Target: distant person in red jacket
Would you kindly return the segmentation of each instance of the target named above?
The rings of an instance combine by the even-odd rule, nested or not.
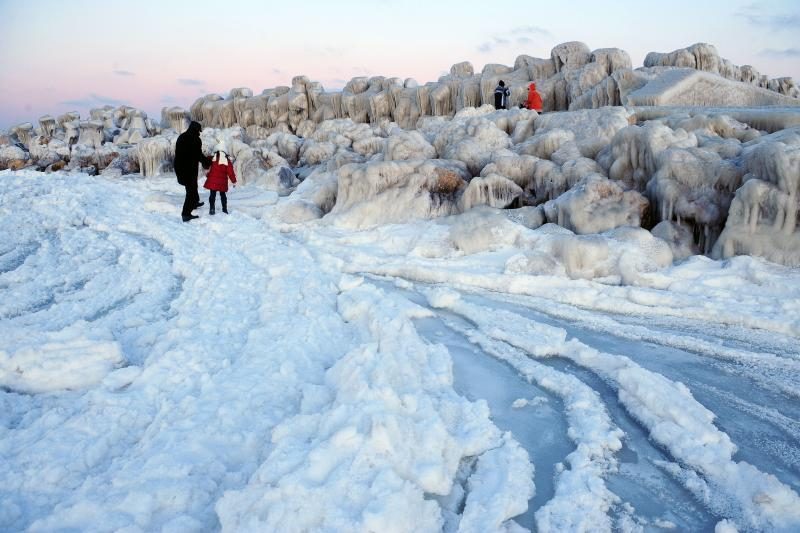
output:
[[[231,159],[227,155],[225,146],[220,144],[216,147],[211,159],[211,166],[208,172],[204,187],[210,191],[209,198],[209,202],[210,206],[209,211],[211,216],[215,214],[215,209],[216,193],[220,192],[223,213],[228,214],[226,193],[228,189],[228,182],[229,178],[235,188],[236,178]]]
[[[529,86],[529,89],[526,106],[530,110],[534,110],[541,114],[543,108],[542,100],[540,95],[536,89],[536,84],[532,82]]]

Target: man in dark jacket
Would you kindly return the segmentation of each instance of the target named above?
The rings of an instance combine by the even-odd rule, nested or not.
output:
[[[198,175],[198,163],[202,164],[205,169],[209,168],[211,164],[211,158],[206,156],[202,153],[202,143],[200,137],[202,127],[200,123],[192,121],[186,131],[179,136],[176,142],[174,166],[178,182],[185,187],[186,193],[182,211],[182,220],[186,222],[199,217],[192,214],[193,210],[202,205],[199,200],[197,179]]]
[[[500,80],[498,85],[494,91],[494,104],[496,109],[507,109],[508,98],[510,94],[509,89],[505,85],[504,81]]]

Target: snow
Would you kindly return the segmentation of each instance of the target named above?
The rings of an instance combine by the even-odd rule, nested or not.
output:
[[[707,43],[648,57],[645,67],[634,70],[626,51],[570,42],[555,46],[547,59],[519,55],[512,65],[456,63],[435,83],[380,76],[352,78],[341,91],[329,92],[306,75],[257,94],[245,86],[201,97],[189,108],[163,108],[158,123],[136,108],[109,106],[14,126],[0,138],[0,411],[0,530],[184,531],[639,531],[643,530],[792,531],[800,529],[800,228],[800,138],[797,88],[790,78],[767,79],[750,66],[734,66]],[[206,153],[225,145],[239,181],[229,192],[229,211],[183,223],[178,216],[184,195],[172,171],[175,140],[190,119],[203,121],[202,146]],[[545,114],[518,108],[532,79],[542,92]],[[490,95],[500,78],[511,88],[511,110],[494,110]]]
[[[0,370],[2,502],[0,523],[4,529],[280,530],[493,531],[627,528],[642,524],[691,529],[708,521],[695,515],[658,510],[627,476],[627,448],[658,445],[651,475],[684,485],[689,496],[674,496],[716,518],[719,528],[791,530],[799,524],[798,476],[767,460],[747,461],[756,446],[717,422],[716,407],[703,405],[694,388],[639,362],[637,354],[594,347],[561,326],[473,302],[467,291],[488,290],[510,302],[515,298],[539,299],[556,320],[581,321],[600,334],[692,350],[711,361],[746,365],[748,378],[790,399],[785,417],[796,411],[800,356],[792,346],[800,334],[797,271],[745,256],[725,263],[695,256],[673,266],[671,245],[634,226],[583,236],[542,221],[541,207],[510,212],[486,206],[434,219],[407,218],[353,230],[334,222],[342,191],[352,204],[374,201],[341,184],[349,168],[391,180],[393,169],[435,177],[435,168],[422,161],[357,163],[336,174],[318,168],[287,198],[251,182],[229,192],[230,213],[183,224],[177,216],[183,195],[172,174],[141,179],[27,171],[1,173],[3,225],[11,229],[0,253],[2,303]],[[417,323],[439,318],[452,336],[474,344],[478,353],[505,362],[524,380],[553,395],[551,400],[518,392],[503,408],[563,411],[568,449],[550,464],[520,440],[522,427],[498,428],[493,404],[456,393],[450,350],[424,336]],[[659,321],[689,320],[742,331],[720,345],[691,330],[663,331],[617,321],[614,316]],[[551,364],[555,359],[586,370],[613,389],[610,395],[571,367]],[[308,219],[284,220],[300,201],[319,212]],[[463,166],[446,163],[460,180]],[[621,424],[620,408],[634,420]],[[644,441],[629,425],[642,427]]]

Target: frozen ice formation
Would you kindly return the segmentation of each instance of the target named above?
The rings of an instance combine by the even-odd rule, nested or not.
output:
[[[713,45],[704,43],[698,43],[691,46],[668,53],[651,52],[645,57],[644,67],[657,67],[661,66],[678,67],[684,67],[712,73],[734,81],[747,83],[796,98],[800,95],[800,91],[790,78],[782,78],[770,79],[766,76],[761,74],[753,67],[749,65],[737,66],[725,58],[721,58]]]
[[[744,148],[741,160],[747,173],[743,177],[744,183],[736,192],[729,211],[724,230],[714,246],[713,257],[728,257],[738,254],[748,254],[762,256],[772,261],[793,266],[800,266],[800,233],[797,222],[800,199],[797,194],[800,187],[800,127],[758,139]]]
[[[482,206],[519,212],[504,220],[528,228],[556,224],[583,238],[552,252],[571,258],[571,247],[595,249],[591,235],[634,227],[652,231],[678,260],[699,253],[721,258],[748,253],[793,266],[800,263],[800,242],[797,231],[800,92],[790,78],[769,79],[750,66],[737,66],[720,56],[713,46],[700,43],[673,52],[648,54],[643,67],[634,69],[626,51],[615,48],[592,49],[578,41],[556,45],[547,59],[520,54],[511,65],[489,64],[478,70],[469,62],[456,63],[434,83],[380,76],[352,78],[341,91],[329,91],[308,76],[295,76],[289,85],[266,89],[259,94],[245,87],[232,88],[227,95],[208,94],[187,107],[164,107],[157,122],[130,106],[96,108],[85,118],[74,112],[17,125],[0,136],[0,169],[62,170],[116,176],[138,172],[146,178],[171,174],[176,139],[191,119],[203,123],[202,147],[209,155],[220,141],[226,144],[241,184],[260,188],[287,199],[275,206],[284,222],[294,224],[315,220],[355,228],[464,214]],[[535,81],[543,99],[544,114],[522,108],[530,81]],[[511,91],[509,110],[495,110],[492,90],[502,78]],[[551,267],[533,259],[544,271]]]

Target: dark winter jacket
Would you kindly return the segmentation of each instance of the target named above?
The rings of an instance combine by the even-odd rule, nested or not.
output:
[[[498,85],[494,91],[495,109],[506,109],[510,92],[508,88],[504,86]]]
[[[204,185],[206,189],[223,192],[227,192],[229,178],[232,183],[236,183],[236,178],[232,162],[224,152],[216,152],[212,161],[211,167],[207,175],[206,181]]]
[[[202,127],[198,122],[192,121],[186,131],[179,136],[176,143],[174,165],[176,175],[179,183],[185,185],[193,180],[196,182],[198,174],[198,163],[202,164],[204,168],[208,168],[211,164],[211,159],[202,153],[202,146],[200,135]]]

